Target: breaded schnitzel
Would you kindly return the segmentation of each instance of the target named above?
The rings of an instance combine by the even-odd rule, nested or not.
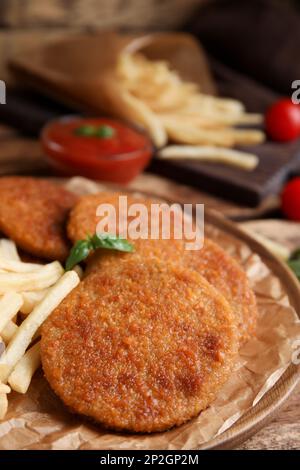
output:
[[[255,294],[251,288],[246,274],[237,262],[218,245],[206,236],[203,248],[195,256],[195,252],[189,251],[185,251],[182,261],[184,265],[199,272],[208,281],[216,288],[218,289],[230,304],[236,316],[240,340],[241,344],[248,340],[255,332],[257,321],[257,308]]]
[[[68,236],[73,243],[80,239],[84,239],[89,234],[94,234],[96,231],[97,225],[101,218],[97,213],[97,208],[101,205],[103,206],[107,204],[112,205],[116,210],[116,227],[117,235],[120,235],[121,229],[119,225],[119,198],[126,195],[128,207],[136,203],[144,204],[149,210],[151,203],[160,202],[142,197],[116,192],[101,192],[101,193],[85,195],[81,197],[71,211],[67,227]],[[135,214],[129,217],[125,209],[124,217],[126,215],[128,225],[135,218]]]
[[[195,270],[205,277],[210,283],[220,291],[231,305],[235,313],[241,342],[245,342],[255,331],[257,316],[256,300],[245,273],[237,262],[219,246],[210,239],[205,237],[203,249],[196,251],[190,251],[186,249],[184,240],[176,240],[172,238],[168,240],[135,240],[131,243],[135,244],[136,252],[129,255],[117,253],[97,252],[91,257],[87,266],[87,273],[98,269],[108,263],[111,267],[129,256],[135,258],[155,257],[164,261],[180,264],[187,268]],[[96,215],[96,209],[100,203],[109,203],[117,207],[120,193],[100,193],[82,197],[72,210],[68,224],[68,234],[73,242],[85,237],[87,233],[94,234],[99,219]],[[137,201],[145,203],[148,208],[152,201],[148,199],[140,199],[129,196],[128,205]]]
[[[0,231],[10,238],[15,241],[17,245],[25,251],[35,256],[47,259],[63,261],[68,255],[69,245],[65,235],[65,223],[69,212],[77,200],[77,196],[63,188],[49,181],[35,178],[23,177],[0,177]]]
[[[83,414],[111,429],[138,432],[149,432],[162,431],[183,423],[196,415],[210,404],[230,374],[238,348],[235,321],[229,305],[221,294],[215,289],[198,273],[170,264],[163,264],[154,259],[137,262],[137,259],[129,258],[120,263],[89,274],[49,317],[42,328],[41,351],[43,369],[50,385],[67,406],[77,413]]]

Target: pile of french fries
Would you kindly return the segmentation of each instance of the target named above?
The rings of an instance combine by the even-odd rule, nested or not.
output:
[[[11,240],[1,238],[0,243],[0,419],[4,418],[8,408],[8,394],[13,390],[22,394],[26,393],[35,372],[40,367],[40,328],[42,324],[50,314],[79,282],[81,273],[77,270],[65,272],[61,264],[57,261],[45,265],[21,262],[16,246]]]
[[[159,158],[183,158],[221,162],[230,165],[238,166],[247,170],[253,169],[259,163],[256,155],[230,149],[235,146],[260,144],[266,137],[261,130],[238,128],[234,126],[260,124],[263,116],[256,114],[246,113],[243,104],[236,100],[216,97],[203,94],[197,85],[193,83],[184,82],[175,71],[171,70],[168,63],[164,61],[150,61],[140,54],[126,54],[120,56],[117,66],[117,76],[122,88],[122,100],[128,111],[129,117],[148,131],[157,147],[163,147],[170,141],[177,144],[163,149],[158,152]]]

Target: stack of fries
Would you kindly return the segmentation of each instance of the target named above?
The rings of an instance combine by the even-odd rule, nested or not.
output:
[[[183,158],[213,161],[220,161],[225,164],[234,165],[249,170],[254,168],[258,163],[257,156],[229,149],[237,145],[252,145],[261,143],[266,137],[261,130],[234,128],[238,125],[257,124],[262,123],[262,115],[246,113],[243,104],[236,100],[215,97],[203,94],[196,84],[184,82],[175,71],[171,70],[168,63],[163,61],[150,61],[140,54],[122,54],[119,59],[117,67],[117,75],[122,87],[122,101],[128,112],[129,118],[147,129],[157,147],[164,147],[169,140],[180,145],[173,145],[158,152],[159,158]]]
[[[40,365],[40,350],[39,331],[42,324],[50,314],[79,282],[80,278],[76,271],[65,272],[61,264],[57,261],[44,265],[22,262],[18,254],[15,243],[10,240],[0,239],[0,246],[0,420],[5,416],[8,406],[8,394],[13,390],[20,393],[26,393],[30,384],[33,375]]]

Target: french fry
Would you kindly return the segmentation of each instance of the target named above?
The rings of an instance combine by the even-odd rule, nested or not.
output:
[[[176,71],[172,70],[169,63],[162,61],[151,61],[141,54],[134,54],[126,53],[120,57],[117,67],[117,76],[124,89],[122,108],[126,109],[124,116],[145,127],[158,147],[164,146],[167,137],[175,143],[194,145],[233,147],[237,145],[253,145],[261,143],[264,139],[264,133],[258,130],[236,129],[232,126],[250,124],[262,124],[262,115],[246,113],[244,105],[240,101],[229,98],[222,98],[203,94],[196,84],[185,82]],[[254,166],[253,159],[249,164]],[[156,120],[160,120],[160,126]]]
[[[156,146],[160,147],[165,145],[167,141],[167,135],[164,128],[157,117],[145,103],[141,100],[135,97],[125,90],[123,90],[120,97],[121,101],[120,106],[123,104],[126,108],[128,118],[144,127],[148,131],[152,138],[152,139]]]
[[[9,394],[11,391],[10,387],[7,385],[0,382],[0,394]]]
[[[13,292],[8,292],[0,299],[0,333],[18,312],[23,303],[23,299],[21,295],[17,293]]]
[[[153,89],[152,95],[146,97],[142,95],[137,92],[133,93],[136,96],[145,102],[153,112],[157,113],[162,112],[171,111],[176,112],[177,109],[184,106],[186,102],[187,97],[189,94],[189,90],[178,90],[178,87],[167,84],[165,87],[160,86],[160,89]]]
[[[256,145],[262,143],[265,139],[265,135],[262,131],[258,130],[254,130],[234,129],[224,129],[226,130],[222,130],[223,135],[228,135],[232,137],[235,146],[236,145]]]
[[[18,329],[18,327],[13,321],[9,321],[3,329],[1,333],[1,336],[3,340],[6,344],[12,339]]]
[[[209,102],[204,101],[204,104],[202,99],[197,99],[197,96],[188,99],[184,106],[178,109],[172,111],[180,114],[180,113],[184,114],[188,116],[192,116],[200,118],[207,120],[214,121],[217,123],[222,123],[222,126],[231,126],[235,124],[245,124],[249,120],[251,124],[256,124],[261,122],[262,118],[252,114],[248,114],[243,111],[232,111],[231,109],[223,110]],[[254,116],[254,119],[251,117]]]
[[[54,284],[62,275],[64,271],[61,265],[57,260],[53,262],[44,266],[40,269],[36,271],[28,273],[0,273],[0,295],[5,293],[10,290],[13,290],[19,292],[29,290],[41,290],[46,288]]]
[[[199,106],[213,108],[220,111],[229,113],[237,115],[242,113],[245,111],[245,107],[240,101],[228,98],[221,98],[203,94],[199,93],[193,97],[194,101],[198,100]]]
[[[12,240],[6,239],[0,239],[0,256],[6,259],[7,259],[15,261],[20,261],[20,258],[18,254],[16,245]]]
[[[259,161],[258,157],[254,154],[242,152],[230,149],[218,147],[200,146],[174,146],[176,145],[166,147],[158,152],[157,156],[162,159],[185,159],[210,162],[217,162],[232,166],[239,167],[246,170],[253,170],[258,165]]]
[[[164,83],[159,86],[155,86],[149,87],[152,93],[146,96],[145,95],[143,86],[143,82],[141,82],[138,89],[132,91],[132,95],[133,94],[146,102],[149,107],[156,113],[165,112],[176,112],[180,110],[185,108],[189,99],[193,93],[193,84],[186,83],[179,86],[175,83]],[[199,109],[198,112],[199,115]]]
[[[144,71],[146,66],[148,69],[152,64],[145,60],[144,56],[137,54],[133,55],[128,53],[124,53],[119,56],[117,67],[117,73],[121,79],[129,80],[131,82],[140,77],[142,69]]]
[[[196,84],[183,82],[180,78],[177,73],[170,69],[168,64],[163,61],[150,61],[139,54],[126,54],[121,56],[117,69],[118,76],[124,88],[134,96],[142,100],[154,111],[159,111],[169,109],[174,109],[185,105],[187,98],[198,92],[198,87]]]
[[[8,403],[7,394],[5,393],[0,393],[0,419],[3,419],[5,416],[7,412],[8,408]]]
[[[5,350],[6,346],[2,337],[0,335],[0,356],[2,355]]]
[[[19,393],[25,394],[27,391],[31,382],[31,380],[35,372],[39,367],[41,362],[40,355],[40,342],[38,342],[33,346],[27,350],[23,357],[19,360],[11,374],[8,379],[8,382],[12,389]]]
[[[48,291],[48,289],[42,289],[44,290],[37,291],[33,291],[21,292],[22,297],[23,299],[23,303],[20,309],[21,313],[25,314],[26,315],[30,313],[35,307],[44,298]]]
[[[0,269],[5,271],[9,271],[17,273],[33,272],[34,271],[40,270],[43,266],[38,264],[32,263],[26,263],[9,259],[3,258],[5,257],[0,257]]]
[[[248,145],[262,143],[265,137],[264,133],[258,130],[246,130],[229,128],[209,129],[200,128],[196,126],[193,126],[189,123],[184,122],[176,116],[161,116],[160,118],[162,123],[165,127],[170,138],[177,143],[196,145],[210,145],[227,147],[231,147],[237,145]]]
[[[162,122],[166,129],[167,133],[171,140],[177,143],[187,144],[194,145],[212,145],[216,146],[229,147],[233,146],[234,142],[233,136],[229,134],[225,134],[221,132],[215,130],[207,129],[200,129],[194,126],[194,128],[188,124],[184,124],[180,119],[174,119],[176,118],[168,119],[164,118]]]
[[[45,297],[26,318],[19,327],[18,330],[0,358],[0,380],[5,383],[19,360],[21,359],[31,342],[34,335],[38,329],[50,314],[61,302],[68,294],[72,290],[77,286],[80,281],[79,277],[75,271],[70,271],[65,273],[49,291]]]
[[[159,117],[163,120],[164,118],[171,119],[175,117],[182,122],[186,123],[190,123],[197,126],[205,128],[223,128],[227,126],[231,126],[243,124],[260,124],[263,119],[262,115],[258,114],[254,114],[244,113],[236,116],[228,115],[222,113],[211,111],[207,113],[203,112],[200,113],[199,110],[191,110],[183,108],[170,112],[158,112]]]
[[[182,83],[177,73],[170,70],[168,63],[164,61],[150,61],[140,54],[122,54],[118,60],[117,69],[118,77],[130,92],[140,91],[143,96],[147,96],[148,92],[148,88],[154,86],[157,90],[162,85],[181,85]],[[142,84],[146,86],[141,86]]]

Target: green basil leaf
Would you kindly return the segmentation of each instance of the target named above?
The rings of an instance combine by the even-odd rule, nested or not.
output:
[[[82,125],[74,130],[74,134],[80,136],[84,136],[88,137],[95,136],[97,131],[97,129],[95,126],[91,125]]]
[[[94,250],[99,248],[115,250],[125,252],[133,252],[134,248],[132,244],[125,239],[107,234],[104,234],[99,236],[96,234],[91,238],[91,242]]]
[[[79,263],[88,257],[91,251],[99,249],[107,249],[119,251],[124,252],[130,252],[134,251],[134,246],[125,239],[107,234],[100,235],[100,237],[96,234],[93,236],[88,235],[86,239],[77,241],[71,250],[65,266],[67,271],[73,269],[75,265]]]
[[[290,260],[288,261],[288,265],[300,281],[300,259],[296,259],[294,260]]]
[[[115,132],[114,128],[110,127],[112,126],[102,125],[96,129],[95,136],[101,138],[110,138],[114,136]]]
[[[66,270],[68,271],[73,269],[75,265],[87,258],[93,248],[90,240],[88,239],[86,240],[81,240],[77,241],[71,250],[68,258],[66,262]]]
[[[300,248],[298,248],[294,251],[293,252],[290,257],[290,260],[296,260],[300,259]]]

